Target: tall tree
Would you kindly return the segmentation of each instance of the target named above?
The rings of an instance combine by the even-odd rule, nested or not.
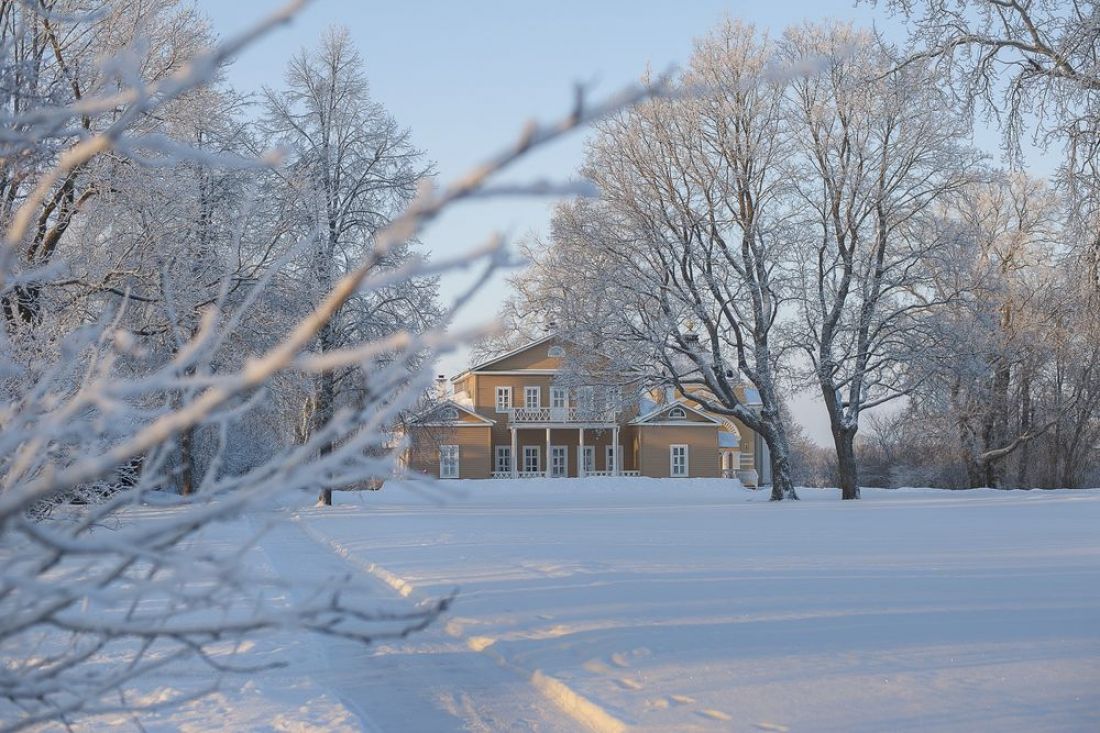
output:
[[[551,249],[530,280],[543,283],[533,305],[575,329],[574,340],[591,343],[600,354],[618,350],[621,363],[654,384],[671,386],[716,413],[737,418],[765,439],[771,454],[773,482],[772,499],[797,498],[792,481],[788,441],[779,393],[780,354],[772,340],[789,284],[784,268],[790,243],[784,194],[789,182],[783,162],[791,147],[782,106],[783,82],[769,68],[773,45],[751,26],[730,21],[699,42],[673,98],[652,101],[600,125],[583,172],[601,191],[598,202],[567,204],[556,211]],[[748,405],[742,387],[750,385],[759,393],[761,410]]]
[[[305,304],[315,303],[350,267],[365,257],[378,270],[398,266],[411,255],[408,247],[382,253],[374,251],[373,236],[410,202],[420,181],[431,172],[421,153],[411,144],[409,132],[401,128],[380,103],[371,98],[361,58],[343,28],[329,28],[316,48],[300,51],[287,66],[284,90],[266,89],[265,127],[275,141],[290,150],[290,162],[284,170],[279,198],[283,207],[297,215],[297,224],[286,236],[310,242],[295,262]],[[429,323],[438,312],[432,280],[417,283],[403,282],[401,288],[350,300],[319,330],[316,347],[321,354],[329,354],[366,333],[376,335]],[[364,373],[352,369],[319,374],[310,404],[312,431],[321,431],[332,419],[342,384],[358,380],[362,391]],[[321,489],[320,503],[331,504],[331,486]],[[333,447],[325,442],[321,452],[328,453]]]
[[[791,173],[799,199],[810,216],[802,221],[804,236],[798,259],[801,276],[801,311],[794,332],[810,363],[827,410],[838,463],[840,488],[844,499],[859,498],[859,479],[854,444],[863,412],[907,394],[905,363],[921,348],[919,321],[938,304],[930,294],[928,265],[945,243],[926,230],[925,212],[966,180],[974,159],[961,144],[970,131],[961,117],[952,114],[940,80],[928,67],[914,64],[903,73],[889,74],[890,57],[871,34],[848,25],[834,24],[788,29],[782,44],[781,65],[815,70],[790,81],[785,112],[795,144]]]

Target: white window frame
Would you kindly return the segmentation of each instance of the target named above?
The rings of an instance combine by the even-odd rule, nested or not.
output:
[[[674,407],[668,411],[667,418],[673,420],[687,420],[687,412],[685,408],[681,407]]]
[[[511,445],[496,445],[494,453],[494,472],[503,473],[511,473],[512,469]],[[503,466],[502,465],[502,457],[504,457]]]
[[[589,474],[595,471],[595,446],[589,445],[584,446],[578,446],[578,465],[582,471],[578,473]]]
[[[605,471],[616,471],[615,458],[616,454],[619,458],[617,468],[620,472],[622,469],[622,445],[607,445],[605,448]]]
[[[541,409],[541,387],[534,385],[525,385],[524,390],[524,407],[528,409]],[[533,405],[531,399],[532,393],[534,396]]]
[[[561,386],[550,386],[550,407],[553,409],[565,409],[569,407],[569,401],[568,388]]]
[[[512,386],[497,386],[495,393],[495,409],[497,413],[506,413],[512,408],[513,402]],[[502,396],[507,397],[502,402]]]
[[[669,473],[670,477],[689,477],[689,446],[686,444],[671,444],[669,447]],[[677,449],[683,449],[683,468],[682,473],[676,473],[676,453]]]
[[[460,475],[460,446],[456,445],[439,445],[439,479],[457,479]],[[453,450],[453,462],[450,455]]]
[[[559,345],[555,345],[548,348],[548,358],[564,358],[566,354],[564,348]]]
[[[560,445],[550,445],[550,454],[548,458],[548,468],[551,477],[569,477],[569,455],[568,446]],[[562,456],[562,473],[558,474],[554,474],[554,460],[555,454]]]
[[[529,445],[522,448],[523,454],[523,459],[522,468],[524,473],[535,472],[541,471],[541,446],[536,445],[532,446]],[[528,459],[532,454],[535,459],[535,468],[531,469],[528,468]]]
[[[458,409],[453,407],[447,407],[442,410],[440,414],[443,421],[452,422],[459,420],[460,415]]]

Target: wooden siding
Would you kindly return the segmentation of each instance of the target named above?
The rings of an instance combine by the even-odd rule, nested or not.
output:
[[[717,445],[717,436],[720,426],[705,427],[647,426],[637,426],[639,441],[639,469],[642,475],[660,478],[670,477],[670,454],[669,449],[670,445],[684,444],[689,446],[688,465],[688,477],[721,477],[720,457]]]
[[[549,348],[562,345],[555,339],[540,344],[534,345],[507,358],[483,368],[481,372],[497,371],[495,372],[527,369],[560,369],[562,358],[548,356]]]
[[[490,425],[479,426],[457,428],[424,426],[410,428],[410,443],[408,464],[410,469],[438,478],[439,474],[439,445],[459,445],[459,478],[489,478],[491,468]]]

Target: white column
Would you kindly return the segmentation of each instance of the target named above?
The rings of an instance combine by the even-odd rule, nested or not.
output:
[[[544,469],[544,473],[545,477],[551,477],[551,463],[550,459],[551,447],[551,428],[547,427],[546,430],[546,445]]]
[[[577,469],[578,477],[583,477],[584,475],[585,446],[584,439],[584,427],[578,428],[579,434],[578,466]]]
[[[622,464],[621,450],[619,444],[619,427],[616,425],[613,429],[613,454],[614,458],[612,470],[612,476],[620,476],[620,468]]]
[[[517,429],[514,427],[510,428],[511,434],[511,474],[513,479],[517,478],[518,472],[519,457],[518,452],[518,442]]]

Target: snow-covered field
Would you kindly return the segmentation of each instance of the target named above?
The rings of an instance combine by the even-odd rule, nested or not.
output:
[[[407,641],[366,651],[330,650],[331,667],[323,684],[384,730],[578,730],[584,725],[600,730],[974,731],[1100,731],[1100,491],[1014,492],[866,491],[863,502],[842,504],[833,491],[802,490],[803,502],[771,505],[763,494],[730,488],[726,481],[586,480],[463,482],[443,505],[395,486],[347,498],[341,507],[303,512],[301,524],[311,538],[343,556],[343,563],[378,577],[388,592],[415,599],[461,592],[447,623]],[[303,561],[301,541],[267,548],[277,569]]]
[[[225,680],[218,695],[147,719],[150,730],[614,731],[1100,731],[1100,490],[1040,492],[868,490],[861,502],[842,504],[834,491],[802,490],[803,502],[770,504],[764,495],[710,480],[562,479],[548,481],[461,482],[442,497],[389,484],[382,491],[339,495],[333,509],[306,509],[267,536],[251,561],[282,577],[356,573],[374,577],[380,604],[411,604],[459,590],[452,612],[432,629],[404,640],[365,648],[345,641],[288,634],[262,642],[249,654],[286,656],[289,668]]]

